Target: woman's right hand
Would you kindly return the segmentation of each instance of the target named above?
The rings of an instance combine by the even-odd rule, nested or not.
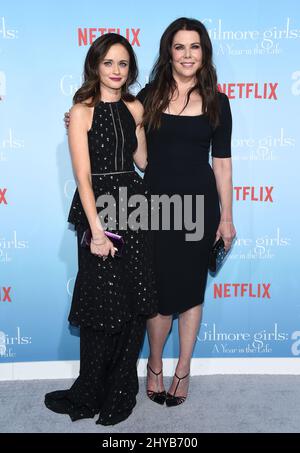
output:
[[[93,239],[91,240],[90,249],[91,253],[100,257],[105,261],[110,253],[113,258],[117,250],[114,246],[112,242],[105,236],[103,239]]]
[[[65,112],[64,115],[64,120],[65,128],[68,130],[70,122],[70,114],[69,112]]]

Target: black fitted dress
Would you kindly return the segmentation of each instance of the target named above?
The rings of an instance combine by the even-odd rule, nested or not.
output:
[[[206,115],[191,116],[162,114],[161,121],[161,127],[157,130],[147,131],[148,163],[145,174],[145,180],[152,195],[191,195],[194,217],[196,213],[196,195],[204,195],[204,234],[202,239],[198,241],[185,241],[188,230],[177,231],[171,221],[171,231],[166,231],[161,228],[153,233],[154,239],[155,267],[157,275],[159,302],[158,312],[165,315],[181,313],[199,304],[203,304],[208,271],[208,260],[209,252],[214,242],[220,219],[220,211],[219,200],[214,173],[209,163],[209,153],[211,148],[212,157],[225,158],[231,157],[231,136],[232,122],[229,102],[226,95],[219,92],[220,124],[214,131]],[[136,96],[143,103],[151,88],[149,84]]]
[[[116,227],[113,231],[124,238],[125,244],[122,257],[109,258],[104,261],[89,250],[80,246],[82,234],[89,225],[80,200],[78,190],[76,190],[71,207],[68,220],[75,225],[77,231],[79,268],[75,284],[69,320],[72,325],[80,326],[80,375],[69,390],[56,391],[47,394],[45,400],[46,407],[56,412],[69,414],[73,421],[82,418],[93,417],[100,412],[97,423],[108,425],[115,424],[127,418],[136,404],[136,395],[138,391],[138,382],[136,365],[145,330],[146,318],[157,313],[157,293],[153,268],[153,254],[149,231],[124,229],[120,231],[119,204],[119,189],[126,191],[127,197],[138,194],[149,196],[143,180],[134,170],[133,154],[137,146],[135,121],[125,103],[121,101],[108,103],[101,102],[95,106],[91,130],[87,133],[92,177],[92,185],[96,201],[100,195],[113,195],[116,205]],[[125,206],[121,203],[121,212]]]

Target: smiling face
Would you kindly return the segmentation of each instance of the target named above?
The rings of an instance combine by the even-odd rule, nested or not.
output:
[[[197,31],[184,30],[180,30],[174,35],[171,50],[172,66],[173,76],[178,76],[182,78],[191,78],[195,77],[197,71],[202,65],[202,50],[200,42],[200,37]]]
[[[129,71],[129,54],[125,47],[121,44],[113,44],[109,49],[104,58],[100,63],[98,68],[98,72],[100,79],[100,84],[107,88],[119,90],[126,82],[128,77]]]

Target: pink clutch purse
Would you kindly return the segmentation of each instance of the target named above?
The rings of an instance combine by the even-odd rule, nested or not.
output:
[[[108,231],[104,231],[104,233],[113,244],[118,250],[116,251],[115,256],[117,256],[121,257],[122,255],[124,244],[124,240],[121,236],[114,233]],[[84,231],[81,241],[81,246],[84,247],[90,247],[91,240],[92,236],[91,231],[92,230],[88,229]]]

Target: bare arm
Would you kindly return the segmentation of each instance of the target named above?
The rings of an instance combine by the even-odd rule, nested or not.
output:
[[[137,166],[141,171],[145,171],[147,164],[147,148],[146,137],[144,127],[139,126],[138,124],[136,131],[136,133],[138,141],[138,145],[137,149],[133,155],[134,161]]]
[[[213,157],[212,162],[213,170],[216,178],[217,188],[219,196],[221,207],[221,220],[228,221],[232,221],[232,164],[231,158],[219,158]]]
[[[104,233],[99,220],[97,213],[94,194],[92,189],[91,180],[91,172],[88,145],[87,133],[89,125],[90,112],[89,108],[80,104],[76,104],[70,111],[69,140],[69,145],[72,162],[78,189],[82,205],[88,220],[92,233],[93,237],[104,237]]]
[[[136,126],[136,135],[138,143],[137,148],[133,155],[133,158],[136,165],[141,171],[144,171],[147,165],[147,147],[145,131],[141,125],[143,118],[144,110],[143,106],[140,101],[136,100],[136,101],[127,104],[127,105],[133,116],[135,120]]]
[[[217,191],[218,191],[221,208],[221,218],[219,227],[217,233],[217,238],[222,237],[224,241],[226,250],[230,248],[232,241],[236,234],[235,228],[233,224],[232,207],[232,196],[233,192],[232,181],[232,162],[231,158],[219,158],[213,157],[212,163],[213,169],[216,179]]]
[[[90,226],[92,234],[92,241],[90,247],[91,253],[100,256],[105,260],[110,253],[114,258],[115,250],[113,244],[105,235],[99,218],[97,214],[95,198],[91,182],[91,169],[89,155],[87,133],[89,129],[92,116],[92,110],[81,104],[77,104],[70,110],[69,141],[69,145],[72,161],[74,171],[81,202]]]

